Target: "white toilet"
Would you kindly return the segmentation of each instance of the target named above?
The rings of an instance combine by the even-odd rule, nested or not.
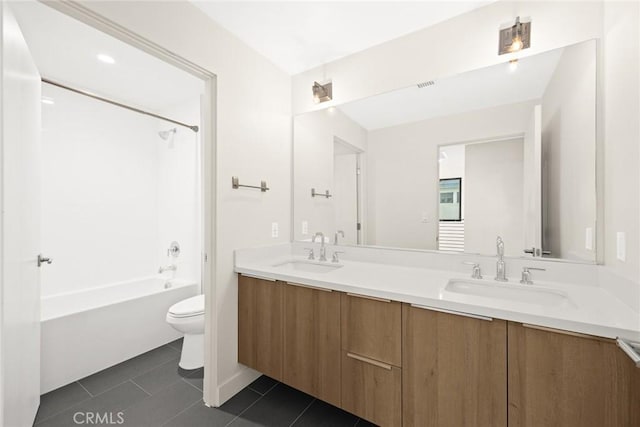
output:
[[[204,363],[204,295],[199,295],[181,301],[171,306],[167,313],[166,319],[167,323],[177,330],[183,333],[184,337],[181,356],[179,363],[179,367],[186,370],[196,369],[202,367]]]

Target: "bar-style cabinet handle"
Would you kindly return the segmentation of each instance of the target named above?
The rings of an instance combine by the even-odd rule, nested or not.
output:
[[[493,318],[485,316],[469,313],[446,309],[433,307],[429,306],[415,304],[411,304],[411,307],[426,310],[441,312],[446,314],[450,314],[459,316],[472,318],[480,320],[491,321],[493,320]]]
[[[351,293],[347,293],[347,296],[358,298],[371,300],[381,302],[390,303],[391,301],[392,300],[388,299],[376,297],[364,295]]]
[[[392,366],[388,364],[371,359],[358,355],[353,353],[347,352],[347,357],[363,362],[369,364],[388,370],[392,370]]]
[[[640,343],[631,342],[627,342],[620,338],[616,339],[617,344],[629,357],[634,363],[636,367],[640,368],[640,354],[637,352],[640,347]],[[638,346],[637,350],[633,345]]]

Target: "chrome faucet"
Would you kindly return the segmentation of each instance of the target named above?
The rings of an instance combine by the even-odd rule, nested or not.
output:
[[[463,264],[472,266],[472,273],[471,277],[474,279],[482,279],[481,269],[479,264],[474,262],[465,261]]]
[[[522,274],[520,282],[521,284],[525,284],[529,285],[533,284],[533,283],[530,270],[546,271],[547,270],[543,268],[527,267],[523,267]]]
[[[175,271],[177,270],[177,266],[174,264],[164,267],[161,266],[159,269],[159,274],[161,274],[167,271]]]
[[[496,274],[495,281],[507,282],[506,273],[506,269],[504,259],[504,243],[501,237],[498,235],[496,243],[498,260],[496,264]]]
[[[339,244],[338,239],[338,235],[340,234],[344,239],[345,235],[345,234],[343,230],[337,230],[334,235],[334,245],[338,245]]]
[[[312,240],[313,243],[315,243],[317,237],[321,237],[321,245],[319,255],[319,261],[327,261],[326,255],[325,238],[323,233],[321,232],[317,232],[314,236]]]

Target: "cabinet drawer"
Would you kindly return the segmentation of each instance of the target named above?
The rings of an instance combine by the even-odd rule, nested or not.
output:
[[[342,349],[372,359],[399,367],[402,363],[401,334],[401,303],[393,301],[350,294],[343,294],[341,302],[342,330]]]
[[[341,407],[345,410],[382,427],[401,426],[402,420],[401,384],[402,380],[402,372],[400,368],[345,351],[342,352],[342,403]]]

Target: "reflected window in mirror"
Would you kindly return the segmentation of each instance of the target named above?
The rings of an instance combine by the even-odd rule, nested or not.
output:
[[[461,200],[462,194],[461,190],[462,186],[462,178],[448,178],[446,179],[440,179],[440,192],[439,190],[440,198],[440,221],[456,221],[458,222],[462,220],[462,204]]]

